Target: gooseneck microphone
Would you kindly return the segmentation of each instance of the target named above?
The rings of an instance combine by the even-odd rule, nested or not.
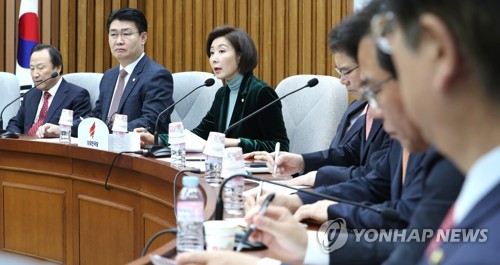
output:
[[[378,208],[362,204],[358,202],[347,200],[340,198],[307,190],[299,189],[286,185],[279,183],[273,182],[269,180],[253,176],[253,175],[238,174],[230,177],[224,180],[221,184],[218,196],[215,213],[215,220],[222,220],[224,208],[222,197],[222,193],[224,189],[225,184],[232,179],[236,177],[243,177],[246,179],[250,179],[255,180],[261,182],[271,183],[271,184],[291,189],[305,193],[316,197],[325,199],[358,207],[364,208],[377,213],[384,219],[389,221],[396,222],[400,220],[400,216],[398,212],[391,208]]]
[[[57,72],[53,72],[50,77],[37,84],[29,89],[26,93],[22,94],[18,97],[6,105],[2,110],[0,114],[0,138],[18,138],[20,137],[16,134],[7,130],[3,130],[3,114],[6,109],[15,102],[21,98],[22,98],[40,85],[48,81],[49,80],[54,78],[58,76],[60,74]]]
[[[307,87],[312,87],[316,86],[319,82],[317,78],[313,78],[308,81],[306,85],[288,93],[272,101],[266,105],[260,108],[254,112],[238,121],[229,126],[224,132],[225,136],[226,135],[228,134],[226,133],[235,127],[266,109],[270,106],[292,94],[293,94]]]
[[[195,88],[176,102],[171,105],[161,112],[158,116],[155,124],[154,139],[154,145],[148,145],[144,148],[147,150],[147,156],[157,158],[166,157],[170,156],[170,149],[164,146],[159,145],[158,136],[158,130],[160,118],[161,116],[187,97],[188,96],[200,88],[205,86],[209,87],[215,84],[215,80],[212,78],[208,78],[210,79],[205,80],[204,84],[201,85]]]

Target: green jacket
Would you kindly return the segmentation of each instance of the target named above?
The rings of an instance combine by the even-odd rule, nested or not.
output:
[[[244,153],[255,151],[263,151],[274,152],[276,143],[280,141],[280,149],[283,151],[289,151],[289,144],[281,110],[281,103],[277,102],[255,116],[231,129],[226,136],[228,138],[240,138],[240,146]],[[243,79],[241,85],[231,118],[230,125],[249,115],[261,107],[278,98],[276,92],[268,85],[261,80],[255,77],[252,73],[247,73]],[[230,90],[226,84],[218,90],[212,105],[210,109],[199,125],[192,132],[204,139],[208,139],[209,131],[224,132],[225,128]]]

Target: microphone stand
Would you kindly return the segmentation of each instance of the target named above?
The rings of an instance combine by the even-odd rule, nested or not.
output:
[[[260,182],[264,182],[283,187],[288,188],[308,194],[314,196],[336,202],[343,203],[358,207],[364,208],[380,214],[382,218],[386,220],[395,222],[400,220],[400,216],[398,212],[391,208],[377,208],[365,205],[361,203],[347,200],[340,198],[307,190],[294,188],[280,183],[276,183],[269,180],[253,176],[253,175],[237,174],[225,179],[221,184],[217,201],[214,219],[217,220],[222,220],[224,208],[222,194],[225,186],[227,182],[236,177],[242,177],[246,179],[250,179],[255,180]]]
[[[297,92],[307,87],[312,87],[316,86],[319,82],[317,78],[312,78],[314,79],[309,80],[307,84],[304,86],[300,88],[290,92],[281,97],[278,98],[272,101],[266,105],[262,107],[256,111],[229,126],[224,132],[226,136],[228,131],[229,131],[238,125],[254,116],[264,110],[268,108],[268,107],[292,94]]]
[[[145,146],[145,148],[143,148],[147,150],[146,156],[157,158],[168,157],[171,155],[171,151],[169,147],[159,145],[159,135],[158,130],[160,118],[164,113],[171,109],[176,105],[183,100],[188,96],[200,88],[205,86],[209,87],[215,84],[215,80],[212,78],[208,78],[210,79],[205,80],[204,84],[197,87],[184,96],[176,102],[168,107],[159,114],[155,124],[154,139],[154,144]]]

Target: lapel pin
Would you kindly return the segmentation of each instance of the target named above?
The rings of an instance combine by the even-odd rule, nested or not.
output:
[[[135,82],[136,79],[134,78],[133,77],[132,82]]]
[[[242,98],[241,100],[242,104],[244,102],[244,98]]]

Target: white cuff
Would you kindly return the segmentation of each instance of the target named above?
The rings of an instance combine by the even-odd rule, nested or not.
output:
[[[317,231],[312,231],[308,230],[307,232],[308,238],[307,244],[307,248],[304,260],[304,264],[313,265],[319,264],[317,265],[329,264],[329,253],[325,253],[322,249],[320,245],[317,240]]]
[[[281,261],[270,258],[265,257],[265,258],[262,259],[258,261],[257,265],[281,265],[282,262]]]

